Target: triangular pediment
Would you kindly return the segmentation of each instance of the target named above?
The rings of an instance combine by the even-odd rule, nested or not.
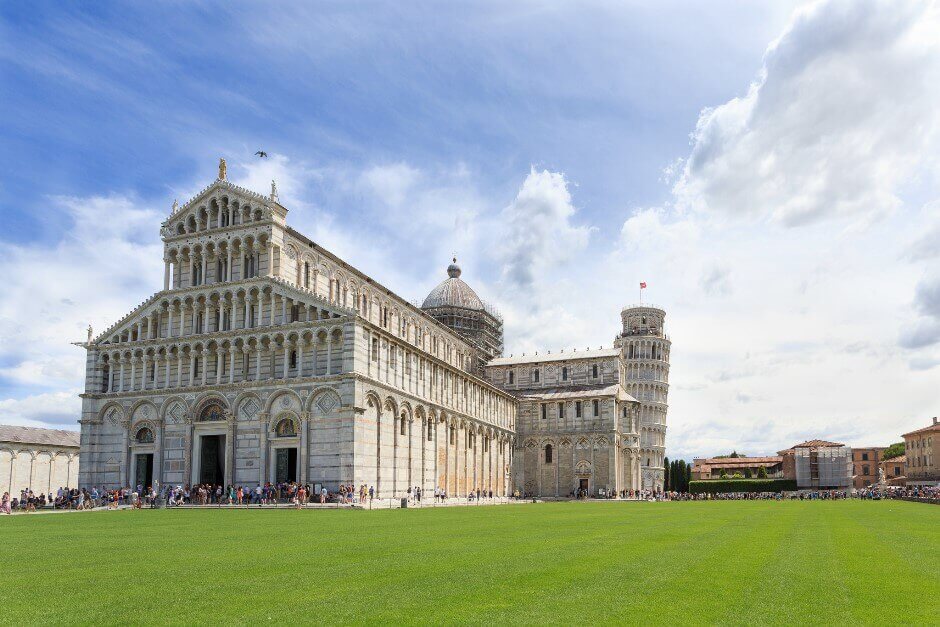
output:
[[[267,220],[275,213],[283,219],[288,211],[280,206],[274,193],[268,196],[256,192],[236,185],[226,180],[217,179],[182,205],[174,205],[171,215],[161,225],[161,234],[164,238],[196,233],[206,230],[201,221],[205,212],[212,207],[213,202],[237,203],[239,208],[250,207],[253,215],[256,211],[261,211]]]

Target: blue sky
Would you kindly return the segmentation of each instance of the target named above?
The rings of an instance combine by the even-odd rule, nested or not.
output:
[[[408,3],[333,3],[273,6],[256,3],[104,3],[77,5],[38,2],[0,7],[0,204],[5,220],[0,247],[21,275],[0,299],[0,417],[3,421],[75,426],[82,359],[69,342],[82,339],[85,325],[107,326],[161,286],[159,225],[175,197],[183,201],[214,178],[218,156],[228,158],[230,178],[264,192],[275,177],[293,224],[408,298],[421,299],[441,277],[451,252],[458,252],[468,281],[507,317],[507,351],[611,344],[622,306],[635,300],[638,280],[650,282],[649,297],[668,308],[675,343],[669,434],[676,455],[719,453],[727,446],[760,454],[817,435],[864,445],[890,439],[936,415],[940,398],[940,291],[932,233],[937,232],[937,90],[936,5],[830,2],[800,7],[789,3]],[[861,401],[878,381],[892,392]],[[260,147],[272,154],[264,163],[251,156]],[[107,284],[93,296],[83,289]]]

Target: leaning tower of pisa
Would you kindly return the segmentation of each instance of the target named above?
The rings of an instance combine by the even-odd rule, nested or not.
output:
[[[622,351],[625,368],[623,385],[628,392],[641,402],[640,431],[640,441],[642,488],[647,489],[663,488],[664,463],[668,392],[669,362],[671,343],[664,329],[665,310],[648,304],[625,307],[621,312],[622,330],[617,339]]]

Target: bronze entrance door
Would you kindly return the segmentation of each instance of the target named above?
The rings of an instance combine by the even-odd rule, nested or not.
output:
[[[287,483],[297,481],[297,448],[278,448],[276,455],[275,478],[275,483]]]
[[[145,491],[152,486],[153,478],[153,454],[135,454],[135,482],[134,486],[140,485]]]
[[[221,485],[224,480],[225,446],[225,435],[205,435],[201,437],[199,482],[204,484],[217,485]]]

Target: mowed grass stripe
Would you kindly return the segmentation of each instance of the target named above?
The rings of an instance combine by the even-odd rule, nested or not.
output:
[[[41,607],[43,620],[91,623],[231,623],[266,622],[469,623],[794,624],[936,623],[940,593],[940,507],[894,502],[701,502],[693,503],[572,503],[369,512],[345,511],[145,511],[0,518],[0,542],[15,553],[11,566],[0,571],[0,622],[38,622],[34,608]],[[890,575],[892,594],[878,588],[878,575]],[[912,586],[916,595],[899,594]]]

